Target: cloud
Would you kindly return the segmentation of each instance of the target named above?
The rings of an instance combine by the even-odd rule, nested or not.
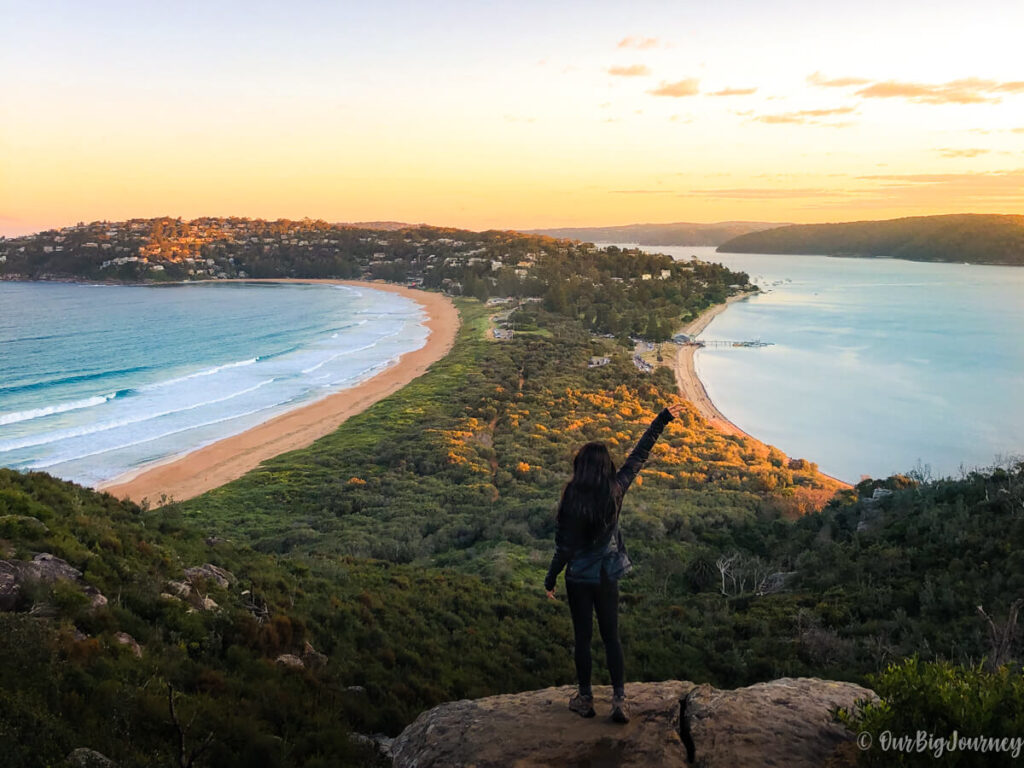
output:
[[[638,37],[628,36],[619,41],[617,47],[621,49],[626,49],[647,50],[659,47],[661,44],[659,38],[653,37],[644,38]]]
[[[995,212],[1016,212],[1024,202],[1024,168],[984,173],[905,174],[872,175],[856,177],[875,185],[858,191],[858,197],[840,201],[824,201],[805,204],[805,208],[882,210],[890,212],[897,207],[933,213],[946,211],[957,212],[974,209]]]
[[[752,95],[757,91],[757,88],[728,88],[728,87],[718,91],[709,93],[710,96],[729,96]]]
[[[988,153],[992,150],[981,148],[965,148],[961,149],[953,148],[939,148],[935,150],[946,158],[968,158],[975,157],[979,155]]]
[[[612,66],[607,70],[609,74],[614,76],[629,77],[644,76],[648,75],[652,72],[647,66],[640,64],[625,66]]]
[[[862,176],[857,178],[881,183],[882,189],[889,192],[906,192],[911,191],[940,198],[947,196],[953,199],[978,200],[1018,200],[1024,202],[1024,169],[1016,169],[979,173],[913,174],[891,174]]]
[[[727,188],[723,189],[711,189],[691,190],[690,194],[711,197],[737,199],[779,199],[802,198],[815,198],[824,196],[839,197],[845,197],[852,193],[822,188]]]
[[[764,115],[753,118],[756,121],[771,124],[800,124],[808,122],[806,118],[799,117],[798,113],[784,113],[786,114]]]
[[[697,95],[699,92],[699,79],[695,78],[688,78],[671,83],[667,83],[663,81],[659,87],[648,92],[652,95],[674,97],[683,97]]]
[[[827,116],[853,113],[856,109],[853,107],[840,107],[836,108],[804,110],[797,113],[796,114],[809,117],[822,117]]]
[[[1000,82],[975,78],[968,78],[941,84],[929,84],[888,81],[876,83],[857,91],[857,95],[869,98],[902,98],[915,102],[929,104],[957,104],[996,103],[1002,100],[999,94],[1011,94],[1024,92],[1024,81]]]
[[[902,208],[916,212],[937,212],[975,210],[1014,211],[1024,204],[1024,168],[985,173],[905,174],[864,175],[851,180],[838,182],[839,187],[751,187],[696,189],[689,191],[688,196],[758,201],[792,201],[792,207],[840,211],[865,210],[891,216],[892,210]]]
[[[892,182],[905,182],[929,184],[942,183],[973,183],[982,179],[999,180],[1020,184],[1024,176],[1024,169],[1015,169],[982,173],[904,174],[864,175],[856,178]],[[1017,191],[1024,196],[1024,184]]]
[[[838,108],[804,110],[786,113],[761,115],[751,118],[755,121],[771,124],[810,124],[831,125],[821,122],[819,118],[850,114],[855,111],[855,107],[836,107]],[[848,123],[830,124],[834,127],[838,125],[848,125]]]
[[[807,77],[807,82],[813,85],[824,87],[845,87],[859,85],[864,85],[870,83],[870,80],[852,77],[846,77],[830,79],[824,78],[818,70]]]
[[[612,194],[637,195],[645,195],[668,194],[671,190],[658,190],[638,189],[636,190],[610,190],[609,193]]]
[[[823,87],[841,87],[862,86],[855,94],[865,98],[899,98],[917,103],[937,105],[944,104],[964,104],[999,103],[1003,96],[1024,93],[1024,81],[1000,81],[971,77],[937,84],[891,80],[875,81],[853,77],[846,77],[829,79],[822,76],[820,72],[816,72],[806,78],[810,84]]]

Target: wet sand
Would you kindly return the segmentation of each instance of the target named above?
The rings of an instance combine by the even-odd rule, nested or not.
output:
[[[424,347],[403,354],[397,362],[370,379],[305,406],[286,412],[244,432],[223,439],[192,452],[114,479],[98,486],[99,490],[140,503],[145,500],[154,507],[164,503],[189,499],[238,478],[274,456],[305,447],[337,429],[344,421],[404,386],[425,372],[429,366],[446,355],[454,342],[460,322],[457,310],[451,300],[442,294],[412,289],[385,283],[338,280],[279,279],[241,282],[316,283],[339,284],[397,293],[416,302],[426,311],[429,334]]]

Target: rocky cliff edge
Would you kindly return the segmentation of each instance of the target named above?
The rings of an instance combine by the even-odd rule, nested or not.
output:
[[[632,721],[623,726],[609,721],[611,690],[606,687],[595,687],[596,718],[584,719],[566,709],[573,687],[568,686],[445,703],[421,714],[391,745],[394,768],[429,768],[455,766],[479,768],[525,768],[530,765],[563,768],[612,768],[617,766],[731,768],[751,766],[785,766],[795,768],[854,766],[857,752],[852,734],[832,717],[836,707],[852,708],[857,700],[877,698],[873,692],[856,684],[809,678],[785,678],[734,690],[722,690],[685,681],[627,684],[626,693]]]

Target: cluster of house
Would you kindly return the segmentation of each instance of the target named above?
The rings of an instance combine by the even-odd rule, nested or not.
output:
[[[234,258],[251,256],[254,252],[273,253],[282,248],[315,248],[339,253],[356,240],[365,247],[355,249],[362,263],[362,276],[403,274],[408,286],[439,285],[449,293],[460,294],[467,276],[461,273],[464,267],[495,285],[501,269],[523,280],[543,257],[544,250],[536,247],[522,249],[518,236],[458,239],[450,236],[434,237],[432,232],[392,231],[358,232],[346,238],[345,226],[316,221],[271,221],[208,217],[191,220],[173,219],[134,219],[122,222],[93,222],[6,240],[0,237],[0,260],[19,253],[31,258],[41,254],[95,255],[95,268],[111,272],[127,266],[152,273],[168,269],[172,274],[200,278],[247,277],[246,273],[235,266]],[[578,247],[585,251],[586,246],[558,245],[557,252],[564,255]],[[383,269],[388,264],[398,265],[400,271]]]
[[[670,269],[662,269],[657,278],[662,280],[669,279],[672,273]],[[642,273],[640,276],[640,280],[647,281],[654,279],[654,275],[651,273]],[[614,282],[625,282],[627,278],[617,277],[611,277],[610,279]],[[634,280],[637,278],[629,278],[629,280]]]

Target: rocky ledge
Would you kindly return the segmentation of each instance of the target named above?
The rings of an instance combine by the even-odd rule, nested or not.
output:
[[[832,717],[836,707],[851,708],[857,700],[877,698],[871,690],[849,683],[809,678],[786,678],[729,691],[683,681],[627,684],[626,693],[632,721],[624,726],[609,721],[611,689],[595,687],[595,719],[583,719],[567,710],[567,702],[574,689],[568,686],[445,703],[421,714],[393,743],[391,751],[394,768],[430,768],[444,766],[472,766],[476,768],[523,768],[530,766],[585,768],[636,766],[731,768],[738,766],[781,766],[807,768],[854,766],[856,756],[851,733]]]

